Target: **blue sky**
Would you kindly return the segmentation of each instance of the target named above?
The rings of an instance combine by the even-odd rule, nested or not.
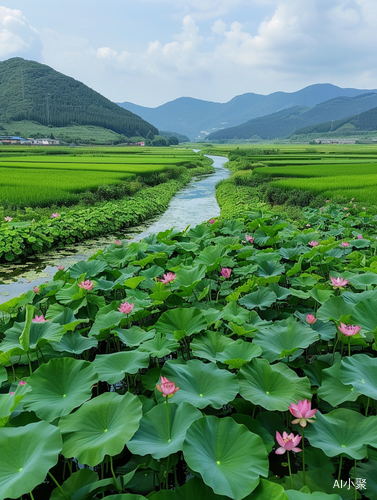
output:
[[[377,89],[377,70],[375,50],[377,46],[377,11],[374,0],[136,0],[90,0],[17,0],[3,1],[0,10],[0,60],[18,56],[44,63],[82,82],[115,102],[127,101],[146,106],[154,107],[183,96],[225,103],[237,95],[249,92],[267,94],[277,91],[293,92],[313,83],[332,83],[341,87],[354,87],[362,89]]]

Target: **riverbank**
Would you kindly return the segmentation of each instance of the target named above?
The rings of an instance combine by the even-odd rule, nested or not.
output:
[[[146,187],[132,195],[122,199],[83,209],[70,210],[62,213],[55,212],[56,217],[44,218],[38,221],[9,222],[0,226],[0,262],[17,262],[30,255],[43,252],[55,246],[63,246],[97,236],[106,234],[134,226],[147,219],[160,214],[164,212],[173,196],[194,177],[213,173],[215,169],[208,163],[202,162],[194,167],[188,168],[176,178],[152,187]]]

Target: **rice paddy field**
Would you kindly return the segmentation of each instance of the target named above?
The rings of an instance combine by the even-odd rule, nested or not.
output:
[[[184,165],[197,158],[196,153],[183,149],[130,147],[124,148],[82,148],[73,150],[65,148],[38,148],[18,147],[12,148],[8,146],[0,148],[0,206],[34,207],[61,204],[65,204],[77,199],[77,195],[83,191],[96,189],[99,185],[108,185],[131,180],[138,175],[144,176],[149,174],[161,172],[167,167],[175,165]]]
[[[355,202],[359,202],[363,204],[376,205],[377,173],[377,146],[349,145],[345,146],[339,145],[322,145],[308,148],[303,146],[291,147],[282,147],[273,153],[261,154],[254,154],[247,158],[255,162],[261,162],[266,166],[254,168],[254,173],[269,176],[271,180],[271,185],[284,190],[298,189],[312,192],[331,198],[355,198]]]

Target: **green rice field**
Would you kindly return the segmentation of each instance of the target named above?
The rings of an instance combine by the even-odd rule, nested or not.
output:
[[[328,148],[324,145],[308,149],[307,154],[303,151],[303,147],[294,149],[282,147],[278,154],[264,155],[255,155],[251,158],[253,162],[261,162],[266,166],[254,168],[253,173],[270,177],[272,186],[285,190],[297,189],[320,194],[328,198],[355,198],[355,202],[359,202],[363,204],[376,205],[377,177],[377,147],[357,145],[345,147],[340,145],[338,150],[332,145]]]
[[[8,146],[0,149],[0,206],[12,205],[23,207],[27,206],[31,207],[44,206],[56,204],[64,204],[77,200],[79,193],[88,190],[93,190],[102,185],[108,185],[132,180],[138,175],[146,176],[150,174],[161,172],[166,168],[176,165],[184,165],[197,158],[196,153],[185,149],[161,148],[82,148],[73,150],[66,148],[22,148],[18,147],[12,148]]]

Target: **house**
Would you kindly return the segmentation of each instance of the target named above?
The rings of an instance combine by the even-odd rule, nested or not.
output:
[[[30,144],[30,141],[21,137],[15,136],[0,136],[0,142],[4,145],[13,144],[11,145],[18,144]]]

